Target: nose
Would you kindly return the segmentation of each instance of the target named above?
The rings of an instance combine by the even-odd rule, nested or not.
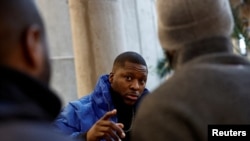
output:
[[[136,80],[134,80],[131,85],[131,89],[135,90],[139,90],[140,86],[138,81]]]

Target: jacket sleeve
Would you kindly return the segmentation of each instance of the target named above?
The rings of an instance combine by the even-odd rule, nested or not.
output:
[[[76,111],[77,110],[73,104],[71,103],[69,103],[61,112],[54,122],[53,125],[56,129],[58,131],[63,133],[64,134],[70,135],[70,136],[75,138],[81,136],[79,135],[83,133],[80,132],[80,122],[77,116]]]

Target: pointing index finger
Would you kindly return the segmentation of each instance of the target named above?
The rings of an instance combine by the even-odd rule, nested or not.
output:
[[[117,111],[115,108],[114,110],[107,112],[102,118],[102,120],[109,120],[111,117],[116,115]]]

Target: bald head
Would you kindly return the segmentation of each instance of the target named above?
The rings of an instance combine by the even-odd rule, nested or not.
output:
[[[45,74],[48,76],[45,76],[44,69],[49,69],[46,45],[45,31],[42,19],[35,5],[33,0],[0,0],[0,61],[0,65],[6,65],[24,72],[34,76],[44,81],[48,81],[49,73]]]
[[[41,18],[34,4],[33,0],[1,0],[0,3],[0,51],[1,55],[3,51],[7,49],[6,47],[7,45],[9,50],[12,45],[10,44],[15,44],[21,42],[22,42],[22,38],[23,34],[25,34],[26,30],[32,25],[38,25],[41,29],[41,33],[44,34],[44,26]]]

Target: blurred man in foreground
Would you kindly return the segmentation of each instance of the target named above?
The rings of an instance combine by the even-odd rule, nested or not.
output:
[[[43,22],[34,4],[33,0],[1,0],[0,3],[0,131],[1,141],[18,141],[22,140],[27,141],[70,141],[67,138],[54,132],[49,126],[51,122],[55,119],[59,112],[61,107],[61,103],[57,96],[51,91],[48,85],[50,76],[50,67],[47,49],[45,31]]]

